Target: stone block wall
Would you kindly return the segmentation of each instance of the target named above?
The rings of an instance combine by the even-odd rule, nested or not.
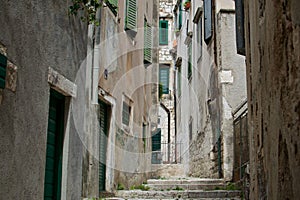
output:
[[[297,0],[266,1],[262,0],[256,1],[245,0],[245,19],[247,74],[249,120],[250,158],[250,199],[297,199],[300,195],[300,155],[299,151],[300,139],[300,46],[300,2]]]

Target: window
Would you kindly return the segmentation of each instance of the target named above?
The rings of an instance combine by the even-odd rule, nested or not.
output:
[[[198,51],[198,58],[199,60],[202,55],[202,15],[199,19],[197,26],[198,31],[197,38],[197,46],[199,46]]]
[[[244,9],[243,0],[235,0],[236,16],[235,14],[236,20],[236,36],[237,52],[238,54],[245,55],[245,39],[244,22]]]
[[[147,143],[146,138],[147,140],[146,135],[146,126],[147,125],[143,124],[143,128],[142,132],[143,130],[142,134],[144,135],[142,135],[144,150],[144,152],[146,152],[146,148],[147,146],[146,141]]]
[[[204,0],[204,39],[207,44],[210,40],[212,36],[212,0]]]
[[[193,129],[192,125],[193,121],[192,117],[190,117],[189,126],[189,140],[192,140],[192,134],[193,132],[192,127]]]
[[[191,43],[188,47],[188,79],[190,80],[192,76],[192,45]]]
[[[203,10],[202,7],[198,7],[194,17],[193,21],[197,26],[197,35],[196,33],[197,38],[197,42],[196,46],[197,48],[195,52],[197,52],[197,61],[199,61],[202,55],[202,14]]]
[[[111,10],[114,14],[116,17],[117,13],[118,5],[118,0],[107,0],[105,1],[107,5]]]
[[[126,0],[126,6],[125,23],[125,30],[130,30],[136,32],[137,32],[137,5],[136,0]]]
[[[180,30],[182,26],[182,7],[181,9],[182,4],[181,1],[177,1],[177,5],[176,3],[175,7],[173,11],[175,16],[175,26],[177,30]]]
[[[169,94],[169,67],[165,66],[161,66],[159,72],[159,81],[162,86],[162,94]]]
[[[179,9],[178,23],[178,27],[176,27],[180,30],[182,26],[182,4],[180,0],[179,7],[178,5]]]
[[[7,57],[0,53],[0,88],[4,89],[5,87],[5,81],[6,73],[7,61]]]
[[[162,45],[167,45],[168,43],[168,21],[166,20],[160,20],[159,33],[159,44]]]
[[[127,103],[123,102],[122,118],[122,123],[127,126],[129,126],[130,119],[131,109],[131,108]]]
[[[180,65],[178,66],[177,67],[178,71],[177,76],[177,88],[178,94],[177,94],[179,98],[181,95],[181,65]]]
[[[146,18],[144,21],[144,63],[152,63],[152,30],[151,26],[147,23]]]

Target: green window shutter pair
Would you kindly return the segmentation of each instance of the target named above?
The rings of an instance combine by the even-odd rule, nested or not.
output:
[[[152,63],[152,26],[151,28],[150,23],[149,25],[145,19],[144,24],[144,63]]]
[[[132,30],[136,32],[137,30],[137,4],[136,0],[126,0],[126,9],[125,30]]]
[[[188,78],[189,80],[192,76],[192,45],[190,44],[188,48]]]
[[[162,93],[165,94],[169,94],[169,68],[165,67],[161,67],[159,73],[159,79],[160,83],[162,86]]]
[[[107,5],[116,16],[117,14],[118,4],[118,0],[106,0],[106,3]]]
[[[6,73],[7,61],[7,57],[1,54],[0,55],[0,88],[4,89],[5,87],[5,81]]]
[[[166,20],[160,20],[159,29],[159,41],[160,45],[167,45],[168,43],[168,21]]]
[[[182,26],[182,3],[180,3],[179,6],[179,13],[178,26],[179,31],[180,30]]]
[[[129,126],[130,118],[131,107],[127,104],[124,102],[123,101],[123,105],[122,118],[122,123],[128,126]]]

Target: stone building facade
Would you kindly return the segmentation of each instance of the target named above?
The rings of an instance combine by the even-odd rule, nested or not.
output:
[[[107,144],[106,155],[106,159],[100,156],[100,163],[105,163],[106,167],[105,171],[106,181],[105,185],[106,190],[110,191],[117,187],[118,184],[123,185],[128,188],[134,185],[139,185],[143,183],[150,174],[151,168],[151,134],[156,132],[157,128],[158,102],[158,38],[157,36],[159,1],[145,0],[147,1],[129,0],[127,1],[117,1],[116,9],[113,9],[109,4],[101,10],[100,19],[100,40],[97,49],[100,49],[97,53],[95,66],[99,66],[99,100],[107,110],[108,114],[104,120],[107,121],[107,127],[100,126],[100,130],[103,130],[104,137]]]
[[[6,199],[76,199],[98,197],[102,191],[114,191],[119,183],[128,186],[141,184],[147,177],[151,160],[151,133],[157,129],[158,96],[157,77],[158,59],[156,29],[158,25],[158,1],[146,1],[129,0],[125,1],[108,1],[97,11],[96,18],[100,21],[100,26],[88,25],[80,20],[80,16],[67,15],[70,2],[61,1],[45,4],[41,2],[31,1],[2,2],[0,16],[2,31],[0,35],[0,152],[1,161],[0,178],[0,197]]]
[[[1,78],[6,82],[0,90],[1,101],[0,106],[0,156],[1,160],[0,173],[0,193],[1,199],[25,199],[40,200],[47,196],[55,198],[60,195],[62,199],[80,199],[82,195],[82,155],[83,145],[72,116],[71,104],[78,96],[76,79],[77,73],[87,54],[87,25],[77,18],[67,15],[69,4],[65,1],[59,1],[49,4],[39,1],[1,1],[0,15],[1,31],[0,38],[1,70],[6,69],[6,75],[1,72]],[[61,141],[49,139],[50,135],[50,122],[52,127],[57,127],[61,129],[57,136],[62,136]],[[50,180],[53,166],[60,168],[61,175],[57,174],[55,183]],[[52,140],[56,146],[55,164],[51,163],[52,151],[50,147],[46,150]],[[51,189],[52,184],[59,186],[52,195]],[[9,62],[4,64],[5,59]],[[59,116],[54,113],[60,112]],[[46,175],[45,171],[50,172]]]
[[[191,176],[216,178],[221,177],[228,181],[232,179],[233,167],[233,119],[232,112],[246,99],[245,66],[245,62],[244,57],[236,54],[235,37],[235,19],[234,2],[229,0],[215,1],[208,0],[202,1],[193,0],[195,1],[178,1],[174,9],[176,25],[177,45],[176,74],[177,110],[177,141],[182,143],[182,158],[186,174]]]
[[[300,2],[296,0],[272,2],[273,1],[251,1],[245,0],[242,8],[244,12],[244,33],[247,67],[248,109],[248,118],[250,154],[250,199],[296,199],[300,196],[299,184],[300,186],[299,126],[300,91],[299,82],[300,72],[299,68],[300,64],[300,49],[299,45],[300,27]]]

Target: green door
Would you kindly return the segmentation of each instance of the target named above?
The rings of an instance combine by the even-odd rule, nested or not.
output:
[[[64,105],[65,101],[64,96],[57,92],[51,89],[50,92],[50,97],[48,123],[47,139],[46,156],[46,166],[44,188],[44,200],[61,200],[61,188],[62,166],[63,140],[64,130]]]
[[[107,146],[108,126],[108,105],[104,103],[104,102],[100,100],[99,103],[100,107],[99,112],[99,122],[100,126],[99,147],[99,191],[105,191],[106,170],[106,160]]]
[[[152,164],[160,164],[161,162],[161,154],[160,156],[161,148],[161,129],[158,129],[156,133],[153,135],[152,136]]]

